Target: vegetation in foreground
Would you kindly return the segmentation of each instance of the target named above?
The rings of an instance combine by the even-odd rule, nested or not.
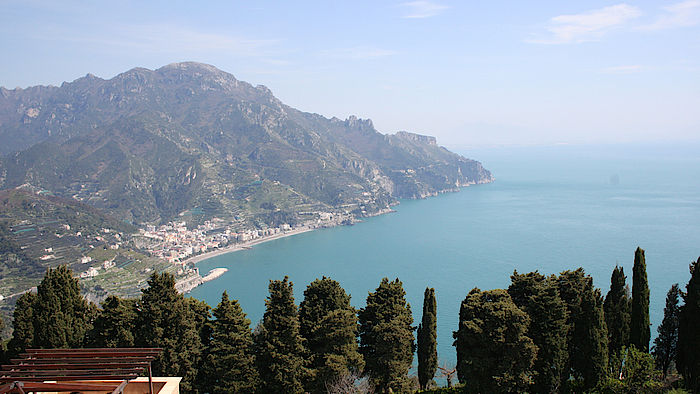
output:
[[[123,299],[111,295],[98,307],[81,297],[78,282],[65,266],[49,269],[36,292],[20,296],[14,314],[12,338],[4,344],[3,355],[7,360],[30,347],[161,347],[165,350],[153,365],[155,375],[183,376],[182,392],[237,393],[269,392],[282,393],[370,393],[407,392],[444,393],[623,393],[700,392],[700,259],[690,265],[691,278],[684,293],[677,284],[669,290],[662,324],[650,349],[648,323],[648,287],[643,249],[636,249],[631,293],[622,268],[614,267],[610,288],[605,298],[582,268],[547,277],[537,272],[512,274],[509,289],[471,290],[461,304],[454,344],[457,354],[457,366],[438,366],[436,347],[436,306],[434,289],[426,289],[421,322],[418,327],[418,376],[408,376],[416,347],[411,309],[400,281],[384,278],[367,299],[366,306],[358,311],[350,305],[350,297],[337,281],[324,277],[309,284],[299,307],[294,303],[293,284],[287,279],[270,281],[264,318],[254,331],[239,304],[224,292],[218,306],[212,310],[206,303],[178,294],[171,273],[153,274],[139,299]],[[437,389],[434,379],[437,370],[447,377],[456,371],[460,385]]]

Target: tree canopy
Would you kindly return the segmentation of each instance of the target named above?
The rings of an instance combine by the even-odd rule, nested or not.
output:
[[[259,330],[254,337],[256,361],[260,377],[260,391],[272,393],[304,393],[303,384],[308,374],[302,337],[299,332],[299,321],[297,307],[294,302],[293,291],[293,285],[286,276],[283,280],[270,281],[269,288],[269,295],[265,302],[266,308]]]
[[[209,349],[207,353],[204,365],[205,373],[205,386],[214,394],[237,393],[255,393],[258,375],[255,366],[252,335],[250,327],[250,322],[241,308],[237,300],[229,300],[228,293],[224,291],[220,302],[213,312],[215,319],[211,324],[211,337]]]
[[[437,348],[437,316],[436,318],[437,309],[434,288],[426,288],[424,296],[422,320],[418,327],[417,334],[417,344],[418,374],[419,384],[422,389],[426,389],[428,384],[433,378],[437,370],[438,359]]]
[[[640,350],[647,353],[649,349],[650,333],[649,306],[649,290],[646,269],[645,254],[644,250],[638,247],[635,252],[633,272],[632,300],[631,305],[630,344],[635,346]]]
[[[700,256],[696,262],[691,263],[690,268],[691,277],[686,287],[685,295],[683,293],[684,305],[680,307],[677,355],[677,365],[679,372],[683,375],[685,382],[687,388],[695,392],[700,391]]]
[[[681,292],[678,284],[674,284],[669,290],[667,294],[663,320],[657,329],[658,335],[654,342],[652,353],[657,363],[657,365],[662,372],[664,380],[666,377],[671,363],[675,360],[677,352],[678,340],[679,315],[680,309],[679,303]]]
[[[527,331],[527,336],[531,338],[538,349],[537,355],[533,367],[533,383],[529,390],[539,393],[551,393],[560,391],[561,379],[567,359],[567,335],[568,331],[566,306],[559,295],[556,279],[552,277],[548,278],[537,272],[533,272],[526,274],[519,274],[515,271],[511,277],[511,284],[508,289],[509,294],[517,306],[528,314],[531,321]]]
[[[360,331],[360,352],[364,357],[366,365],[365,369],[378,392],[401,392],[406,391],[409,384],[407,374],[412,363],[415,347],[412,323],[413,319],[410,306],[406,301],[402,282],[398,278],[393,281],[383,278],[378,288],[367,296],[366,307],[361,309],[359,313]]]
[[[629,345],[630,319],[630,303],[629,290],[626,284],[626,278],[623,267],[616,266],[613,271],[611,277],[610,289],[607,294],[604,303],[604,312],[606,324],[608,331],[608,339],[609,367],[613,375],[618,376],[622,365],[623,349]]]
[[[505,393],[526,391],[532,382],[532,367],[538,350],[532,340],[526,335],[530,320],[527,314],[516,306],[507,291],[500,289],[485,291],[474,288],[461,304],[458,331],[453,333],[454,342],[457,352],[457,372],[460,382],[466,383],[465,390],[469,393]]]
[[[143,347],[163,347],[163,352],[153,363],[153,373],[168,376],[182,376],[181,386],[184,392],[195,390],[199,364],[201,363],[202,349],[201,337],[197,329],[195,314],[183,296],[176,291],[174,277],[168,273],[154,273],[148,281],[149,287],[142,291],[142,296],[138,304],[135,345]]]
[[[310,362],[310,378],[307,388],[310,392],[326,392],[326,388],[330,383],[347,376],[361,374],[365,363],[359,352],[357,340],[358,332],[358,323],[356,311],[350,304],[350,297],[337,281],[324,277],[310,283],[304,292],[304,299],[300,304],[299,312],[300,330],[301,335],[304,339]]]

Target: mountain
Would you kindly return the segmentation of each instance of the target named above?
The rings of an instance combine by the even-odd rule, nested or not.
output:
[[[198,222],[215,216],[235,219],[245,226],[264,226],[282,218],[288,222],[306,212],[345,211],[360,216],[381,212],[401,198],[420,198],[468,185],[493,181],[491,175],[479,162],[465,158],[438,146],[434,138],[401,131],[389,136],[378,132],[370,121],[352,117],[342,120],[299,111],[280,102],[266,87],[249,85],[210,65],[189,62],[172,64],[153,71],[139,67],[105,80],[89,74],[68,84],[9,90],[0,87],[0,190],[26,185],[89,204],[119,218],[136,224],[165,222],[180,217]]]

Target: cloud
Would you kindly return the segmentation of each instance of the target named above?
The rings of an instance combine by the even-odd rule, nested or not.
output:
[[[395,55],[396,51],[372,47],[362,46],[358,46],[359,47],[333,49],[321,52],[322,56],[342,59],[361,60],[372,59]]]
[[[551,19],[548,28],[549,34],[544,38],[530,39],[526,42],[544,44],[556,44],[577,43],[589,41],[595,41],[601,39],[605,34],[614,29],[622,26],[629,21],[640,16],[641,12],[637,7],[631,6],[624,3],[576,14],[568,14],[556,16]]]
[[[674,28],[694,26],[700,23],[700,0],[689,0],[663,7],[665,14],[659,16],[654,23],[640,27],[639,30],[660,30]]]
[[[619,66],[608,67],[602,70],[603,73],[610,74],[631,74],[640,72],[644,70],[644,67],[640,65],[623,65]]]
[[[406,13],[401,17],[406,18],[416,19],[421,18],[427,18],[435,16],[441,13],[450,7],[443,5],[428,1],[412,1],[410,2],[403,3],[400,5],[406,9]]]

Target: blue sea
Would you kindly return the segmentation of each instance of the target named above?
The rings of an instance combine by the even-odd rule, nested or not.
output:
[[[481,161],[496,177],[495,183],[469,187],[423,200],[406,200],[396,207],[396,212],[368,219],[358,224],[315,231],[264,243],[247,250],[211,258],[198,264],[202,273],[217,267],[229,268],[223,276],[194,290],[190,295],[216,306],[224,289],[239,302],[255,326],[263,315],[268,281],[289,276],[294,284],[297,303],[301,301],[306,285],[316,278],[327,276],[339,281],[351,296],[355,307],[363,307],[368,293],[376,288],[383,277],[399,278],[404,284],[417,327],[420,320],[423,294],[426,287],[435,287],[438,307],[438,349],[440,362],[454,363],[456,359],[451,332],[456,331],[460,303],[472,288],[488,289],[507,288],[512,271],[550,274],[581,267],[594,278],[594,283],[605,295],[609,288],[610,275],[615,265],[623,266],[631,287],[634,252],[638,245],[645,249],[651,300],[652,338],[663,316],[665,295],[673,283],[680,283],[683,289],[689,278],[688,265],[700,255],[700,145],[661,144],[631,145],[521,147],[460,150],[461,154]]]

